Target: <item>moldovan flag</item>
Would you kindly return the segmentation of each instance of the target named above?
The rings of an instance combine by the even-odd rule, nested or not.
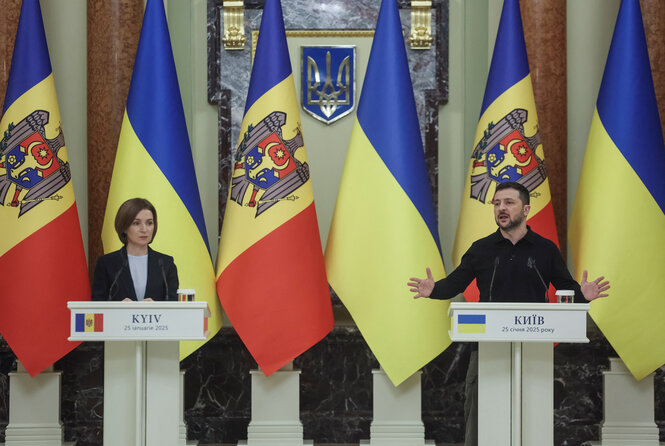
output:
[[[642,379],[665,363],[665,308],[663,268],[665,261],[665,149],[652,77],[639,0],[622,0],[592,122],[569,231],[576,276],[580,277],[583,270],[589,270],[590,276],[605,275],[611,282],[610,296],[591,302],[590,315],[637,380]]]
[[[224,309],[237,332],[265,375],[270,375],[319,341],[333,328],[333,317],[305,148],[301,132],[299,109],[288,51],[280,0],[266,0],[259,35],[241,129],[241,139],[236,150],[230,189],[224,216],[217,262],[217,290]]]
[[[208,323],[210,340],[222,326],[221,311],[214,284],[214,270],[207,240],[207,235],[180,93],[164,7],[162,0],[148,0],[147,3],[118,145],[102,231],[102,241],[106,254],[122,247],[114,228],[114,219],[120,205],[128,199],[136,197],[147,198],[155,207],[158,215],[159,229],[151,246],[156,250],[173,256],[177,267],[180,287],[195,289],[197,301],[207,301],[211,314]],[[180,346],[180,358],[184,359],[207,341],[181,341]]]
[[[451,342],[448,335],[448,302],[426,299],[414,300],[405,282],[416,273],[424,274],[429,265],[436,280],[445,276],[435,215],[402,30],[396,0],[384,0],[381,6],[357,112],[357,119],[352,133],[325,254],[327,271],[330,284],[347,308],[372,351],[393,384],[397,386],[441,353]]]
[[[0,298],[0,332],[31,376],[35,376],[79,344],[67,341],[70,331],[70,314],[66,304],[69,300],[90,300],[90,286],[69,164],[46,39],[38,0],[23,0],[0,127],[0,198],[0,273],[3,277]]]
[[[493,217],[492,199],[496,185],[508,181],[514,181],[524,185],[530,192],[531,209],[527,223],[534,231],[558,244],[558,240],[549,186],[544,164],[544,153],[538,131],[538,121],[520,14],[519,0],[505,0],[500,21],[482,107],[474,141],[474,148],[470,160],[453,251],[453,263],[458,266],[462,257],[473,242],[494,232],[497,227]],[[476,302],[480,296],[474,280],[464,293],[467,300]],[[551,292],[550,299],[556,299]]]

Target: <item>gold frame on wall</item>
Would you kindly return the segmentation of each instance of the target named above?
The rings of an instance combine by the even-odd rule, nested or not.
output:
[[[317,38],[334,37],[373,37],[375,33],[375,30],[347,30],[336,29],[332,30],[286,30],[286,34],[287,38],[292,37],[313,37]],[[255,54],[259,31],[257,30],[253,30],[251,36],[252,63]]]

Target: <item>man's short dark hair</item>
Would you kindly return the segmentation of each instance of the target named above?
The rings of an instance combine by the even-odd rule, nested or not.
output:
[[[506,189],[513,189],[519,191],[519,196],[524,206],[530,204],[530,195],[528,189],[523,185],[519,183],[510,181],[508,182],[499,183],[496,188],[495,193],[501,190]]]
[[[115,229],[121,242],[125,245],[127,244],[127,236],[126,232],[134,221],[139,212],[143,210],[149,210],[152,212],[153,220],[153,231],[152,238],[149,243],[151,243],[155,236],[157,231],[157,216],[155,208],[148,200],[141,198],[133,198],[124,202],[118,209],[115,219]]]

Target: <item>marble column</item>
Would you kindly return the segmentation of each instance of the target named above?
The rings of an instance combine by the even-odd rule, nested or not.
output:
[[[101,232],[115,155],[142,22],[144,5],[143,0],[112,0],[102,1],[88,0],[88,115],[88,165],[89,265],[93,269],[97,258],[102,253]]]
[[[18,19],[20,14],[21,0],[0,0],[0,7],[3,13],[0,17],[0,104],[4,104],[4,99],[11,63],[16,32],[18,24]]]
[[[663,37],[665,34],[665,8],[663,8],[662,0],[640,0],[642,10],[642,14],[645,30],[656,96],[659,107],[661,122],[661,126],[665,129],[665,41]]]
[[[540,132],[556,221],[560,246],[565,258],[567,234],[567,123],[566,36],[566,1],[520,0],[526,45],[533,85]]]

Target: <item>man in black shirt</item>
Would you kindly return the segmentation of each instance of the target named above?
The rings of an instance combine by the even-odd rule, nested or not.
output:
[[[495,218],[498,228],[496,232],[475,242],[464,255],[459,266],[445,278],[435,283],[429,268],[427,268],[427,279],[411,278],[408,284],[415,294],[413,298],[427,297],[435,299],[450,299],[463,291],[476,278],[481,302],[547,302],[546,294],[551,282],[557,289],[575,290],[575,300],[582,302],[608,296],[604,292],[610,288],[609,283],[601,276],[591,282],[587,281],[587,271],[583,272],[581,285],[577,283],[570,274],[559,250],[553,242],[535,233],[526,225],[526,219],[530,210],[529,191],[522,185],[513,181],[498,184],[493,200]]]
[[[434,283],[430,268],[426,269],[427,279],[411,278],[408,284],[416,299],[423,297],[438,299],[450,299],[463,291],[476,278],[480,302],[547,302],[547,291],[551,282],[557,289],[573,290],[577,301],[588,301],[607,296],[605,292],[611,287],[602,275],[591,282],[587,281],[587,271],[583,272],[581,284],[577,283],[570,274],[561,253],[553,242],[532,231],[525,221],[530,210],[529,190],[519,183],[507,182],[498,184],[493,200],[495,221],[499,227],[496,232],[475,242],[463,256],[459,266],[445,278]],[[477,349],[471,355],[465,385],[465,396],[466,446],[477,446]]]

